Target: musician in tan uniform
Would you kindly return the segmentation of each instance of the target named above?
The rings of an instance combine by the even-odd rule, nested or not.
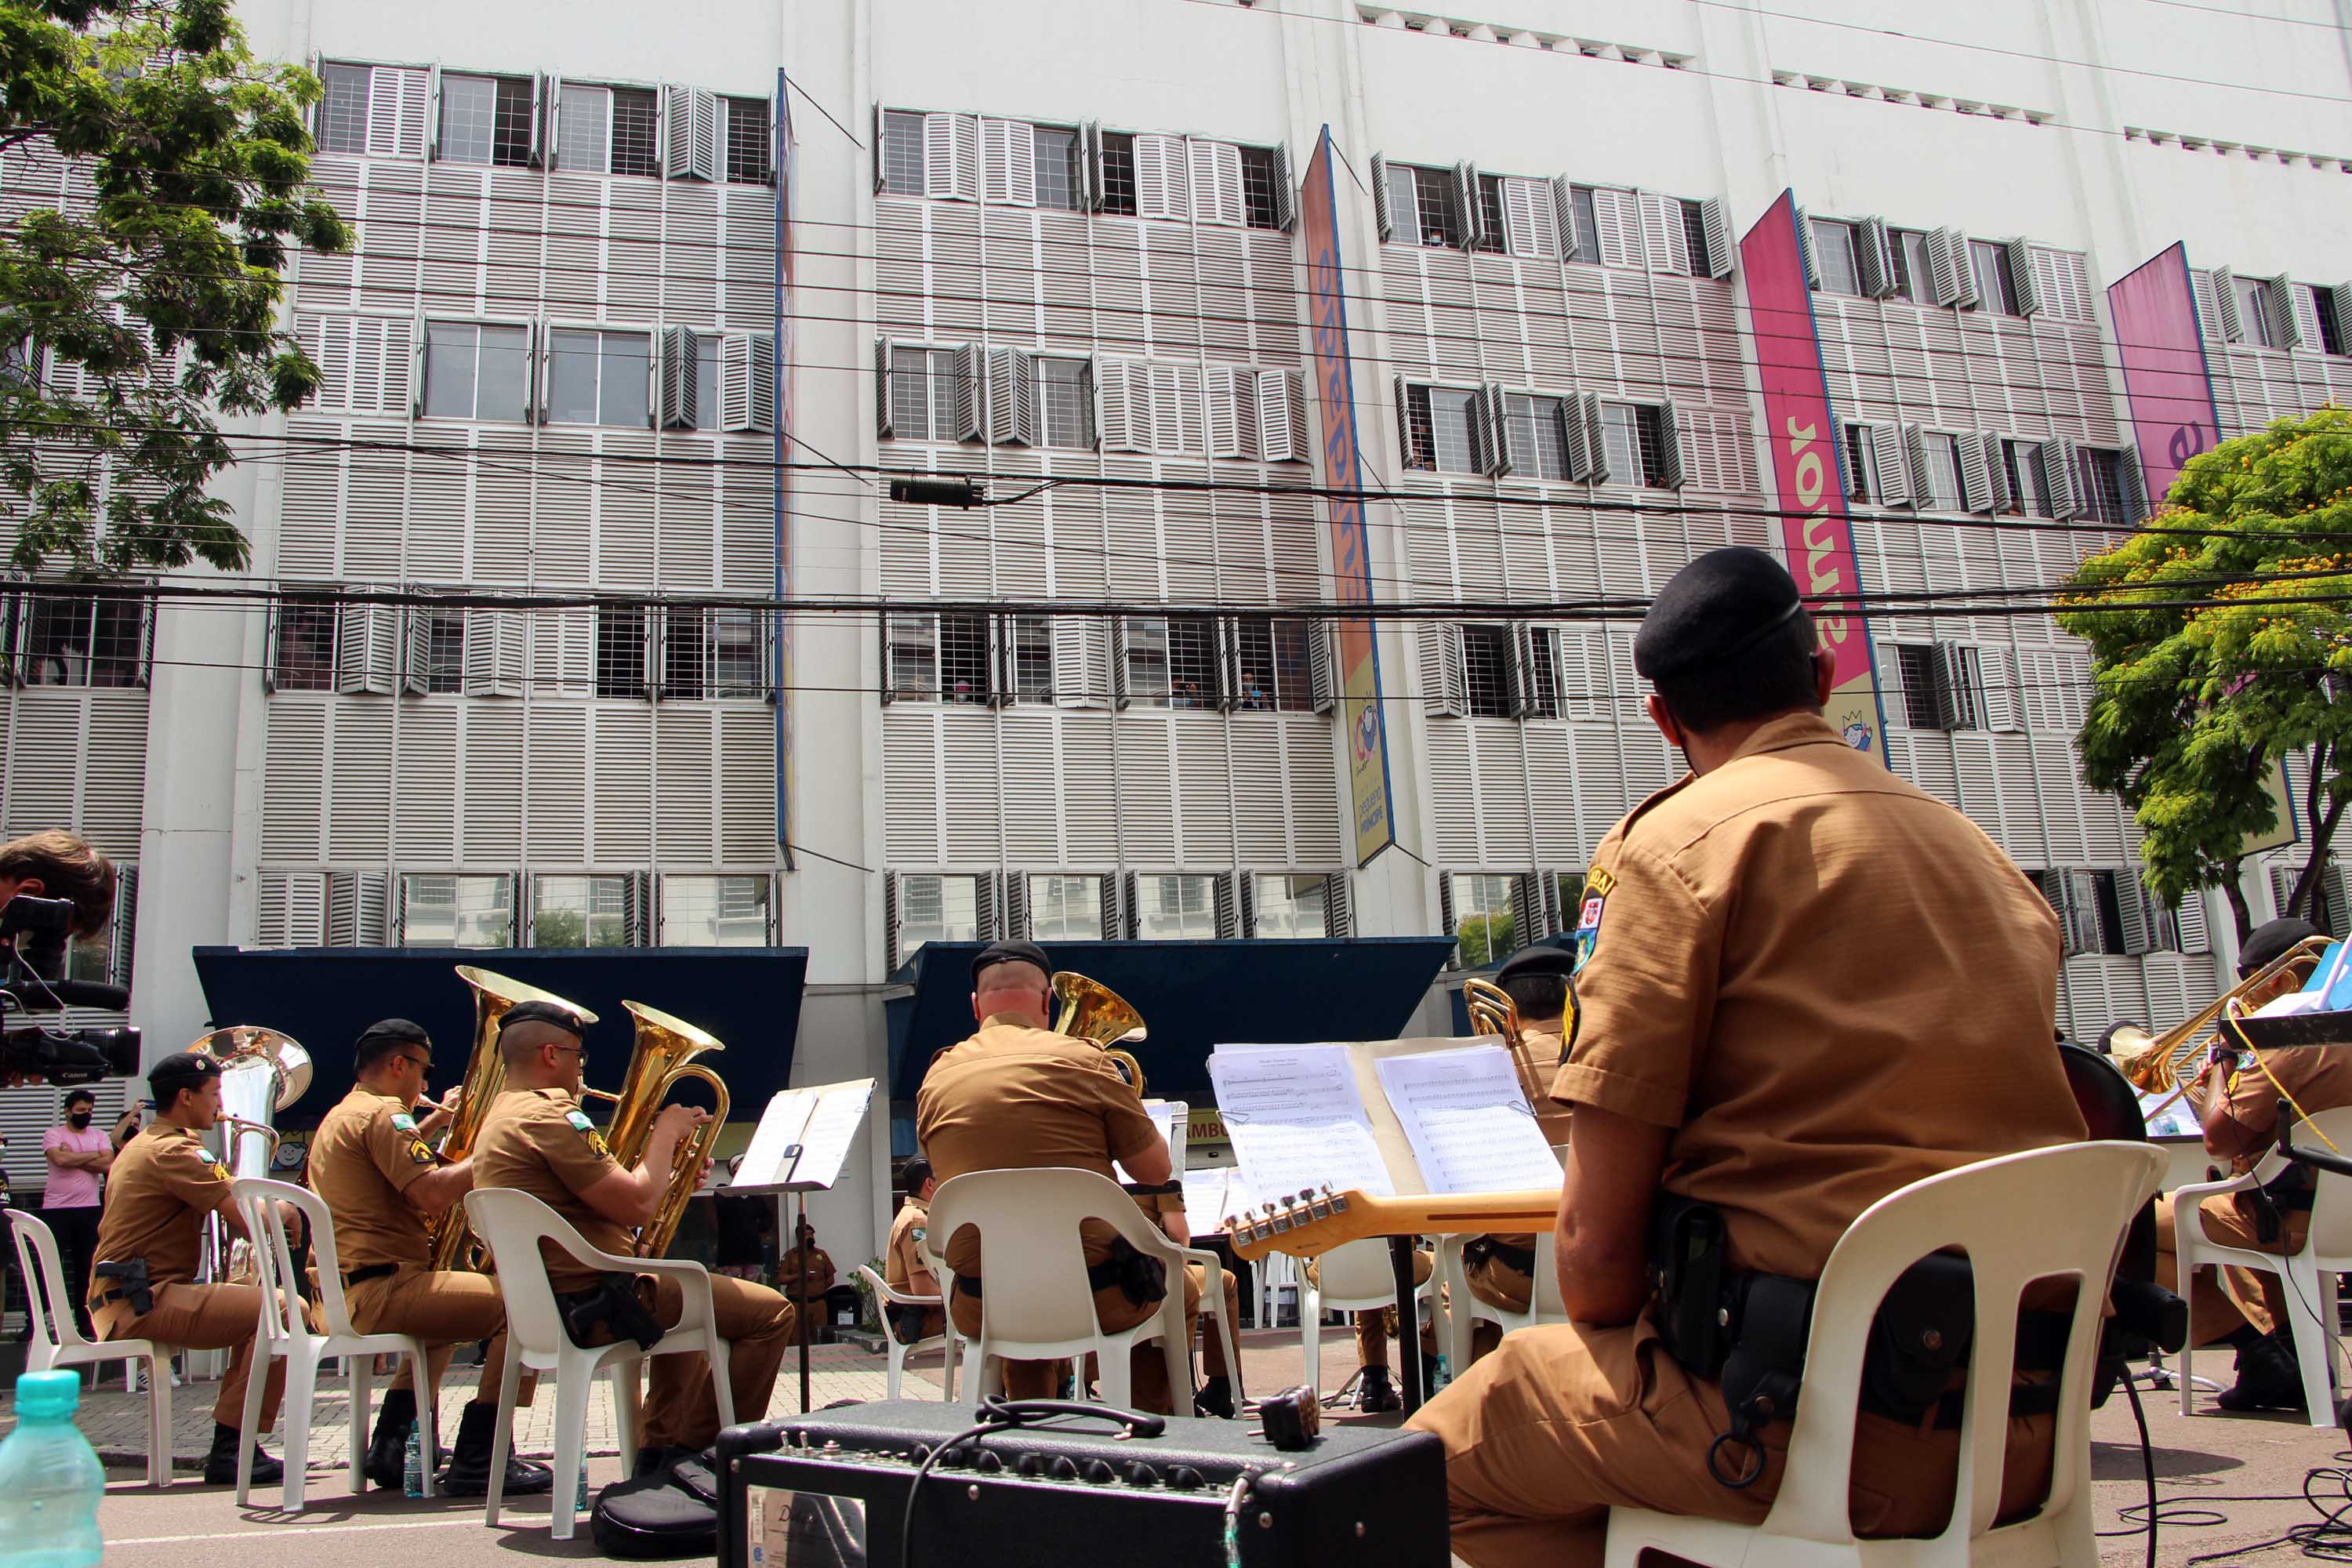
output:
[[[835,1281],[835,1266],[826,1252],[816,1245],[814,1224],[803,1218],[797,1227],[795,1242],[779,1251],[778,1285],[782,1294],[794,1303],[799,1316],[799,1332],[804,1337],[814,1337],[827,1317],[827,1294]]]
[[[457,1343],[488,1341],[475,1397],[464,1406],[450,1463],[436,1483],[451,1496],[487,1494],[499,1390],[509,1344],[501,1296],[494,1277],[478,1272],[433,1270],[427,1223],[459,1204],[473,1184],[473,1162],[443,1163],[426,1142],[444,1111],[415,1117],[431,1064],[432,1043],[425,1028],[404,1018],[379,1021],[360,1035],[355,1048],[355,1088],[323,1117],[310,1147],[309,1179],[333,1218],[338,1265],[352,1324],[361,1333],[412,1333],[428,1347],[428,1387],[437,1389]],[[413,1366],[402,1384],[386,1391],[363,1466],[366,1478],[387,1490],[403,1485],[406,1438],[418,1409]],[[519,1495],[547,1490],[553,1485],[550,1468],[509,1455],[504,1489]],[[530,1403],[527,1385],[519,1402]]]
[[[929,1205],[938,1184],[929,1162],[919,1157],[909,1161],[901,1173],[908,1194],[892,1222],[884,1258],[884,1281],[894,1290],[912,1296],[940,1297],[940,1288],[922,1247],[927,1232]],[[945,1332],[945,1308],[889,1307],[897,1338],[909,1344]]]
[[[934,1058],[918,1094],[917,1136],[942,1180],[980,1170],[1069,1167],[1113,1177],[1114,1161],[1139,1184],[1157,1185],[1173,1179],[1172,1155],[1136,1094],[1096,1042],[1050,1031],[1051,967],[1045,951],[1024,941],[1000,941],[972,960],[975,1035]],[[1157,1310],[1169,1282],[1150,1288],[1132,1247],[1108,1225],[1087,1222],[1082,1232],[1098,1323],[1108,1331],[1131,1328]],[[949,1311],[961,1333],[977,1338],[982,1325],[982,1248],[977,1228],[966,1226],[940,1247],[956,1279]],[[1173,1413],[1166,1365],[1157,1344],[1132,1352],[1132,1396],[1140,1410]],[[1013,1398],[1042,1398],[1053,1393],[1054,1363],[1011,1362],[1004,1368],[1005,1391]],[[1201,1270],[1192,1267],[1183,1274],[1187,1343],[1196,1331]]]
[[[1200,1328],[1202,1382],[1194,1397],[1194,1414],[1230,1419],[1236,1412],[1230,1371],[1225,1359],[1222,1335],[1202,1318]],[[1181,1247],[1191,1246],[1191,1229],[1180,1185],[1173,1190],[1134,1194],[1139,1206],[1156,1227]],[[1231,1268],[1220,1269],[1225,1324],[1238,1324],[1239,1297],[1237,1276]],[[1201,1277],[1201,1289],[1205,1289],[1205,1270],[1190,1264],[1187,1270]]]
[[[2352,1104],[2352,1047],[2303,1047],[2245,1053],[2227,1029],[2216,1037],[2213,1057],[2187,1089],[2210,1154],[2225,1163],[2252,1161],[2276,1142],[2279,1102],[2286,1095],[2310,1115]],[[2287,1311],[2315,1310],[2296,1305],[2279,1276],[2252,1269],[2200,1269],[2189,1285],[2191,1341],[2198,1345],[2226,1342],[2237,1351],[2237,1382],[2216,1398],[2223,1410],[2303,1409],[2305,1401]],[[2218,1244],[2284,1256],[2299,1253],[2306,1242],[2315,1188],[2313,1172],[2295,1165],[2267,1186],[2200,1205],[2200,1217],[2207,1237]],[[2317,930],[2304,920],[2272,921],[2250,934],[2239,958],[2240,977],[2249,978]],[[2158,1205],[2158,1284],[2179,1290],[2173,1199],[2167,1194]],[[2281,992],[2294,988],[2291,974],[2280,982]],[[2248,997],[2250,1008],[2270,998]]]
[[[200,1140],[220,1119],[220,1066],[209,1056],[182,1051],[162,1058],[148,1074],[156,1119],[120,1152],[110,1169],[88,1304],[100,1341],[145,1338],[176,1349],[234,1349],[215,1407],[215,1434],[203,1475],[207,1485],[235,1484],[247,1389],[262,1295],[256,1285],[195,1283],[205,1221],[217,1213],[234,1237],[247,1234],[231,1197],[231,1177]],[[281,1394],[285,1361],[270,1358],[258,1415],[260,1434],[273,1426]],[[257,1483],[280,1479],[283,1467],[254,1444],[252,1475]],[[290,1236],[299,1230],[299,1214],[286,1206]]]
[[[1454,1552],[1481,1568],[1576,1568],[1602,1563],[1607,1508],[1618,1504],[1754,1523],[1778,1494],[1790,1426],[1774,1419],[1733,1455],[1761,1472],[1739,1490],[1710,1475],[1708,1448],[1731,1426],[1720,1386],[1686,1372],[1660,1342],[1647,1261],[1654,1206],[1675,1194],[1717,1207],[1727,1229],[1727,1269],[1817,1280],[1833,1244],[1865,1206],[1909,1183],[1990,1156],[2083,1139],[2086,1131],[2051,1046],[2061,941],[2051,906],[1972,823],[1847,745],[1822,716],[1835,672],[1786,572],[1761,552],[1736,549],[1703,554],[1660,593],[1635,638],[1635,668],[1655,684],[1649,713],[1690,761],[1689,775],[1640,805],[1600,846],[1587,889],[1589,954],[1576,979],[1580,1017],[1552,1094],[1575,1108],[1552,1253],[1572,1322],[1516,1332],[1412,1418],[1445,1442]],[[1855,1446],[1853,1519],[1864,1536],[1932,1534],[1950,1510],[1958,1434],[1935,1411],[1906,1426],[1864,1408]],[[2000,1516],[2030,1510],[2046,1492],[2054,1417],[2012,1418]]]
[[[586,1052],[574,1015],[550,1002],[519,1003],[503,1016],[499,1038],[507,1088],[488,1112],[472,1156],[477,1188],[516,1188],[540,1199],[576,1227],[590,1247],[625,1257],[635,1251],[634,1231],[656,1216],[680,1140],[709,1118],[698,1108],[671,1104],[656,1116],[643,1158],[635,1169],[622,1169],[578,1101]],[[716,1275],[709,1280],[717,1328],[728,1345],[735,1421],[761,1420],[795,1325],[793,1306],[772,1289]],[[650,1474],[681,1455],[708,1448],[719,1431],[719,1413],[708,1361],[699,1354],[672,1353],[652,1358],[637,1474]],[[649,1331],[675,1326],[683,1313],[683,1293],[670,1279],[614,1276],[611,1281],[551,1243],[542,1243],[548,1275],[561,1307],[581,1310],[594,1324],[587,1343],[609,1343],[631,1330],[631,1313],[650,1310]],[[620,1294],[591,1303],[609,1285]]]

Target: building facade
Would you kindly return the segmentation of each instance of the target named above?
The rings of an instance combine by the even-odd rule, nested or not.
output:
[[[256,455],[226,480],[277,608],[163,599],[153,613],[41,594],[15,620],[4,721],[5,828],[73,825],[140,871],[118,932],[76,963],[124,973],[157,1053],[205,1026],[191,946],[800,944],[813,954],[797,1080],[878,1072],[888,980],[924,941],[1457,933],[1469,965],[1572,923],[1584,867],[1607,827],[1679,768],[1643,715],[1629,648],[1641,602],[1697,551],[1780,539],[1737,242],[1788,189],[1797,203],[1864,593],[2037,589],[2142,511],[2105,287],[2175,240],[2188,244],[2223,434],[2321,405],[2352,386],[2352,121],[2341,16],[2323,0],[2189,8],[2152,0],[1994,0],[1903,37],[1874,0],[1764,16],[1735,6],[1517,0],[1466,17],[1322,1],[719,4],[663,20],[573,6],[563,22],[431,0],[397,8],[265,1],[245,10],[257,48],[320,71],[317,179],[358,234],[352,257],[299,259],[287,320],[327,373],[315,404],[243,428]],[[2051,895],[2069,934],[2061,1022],[2084,1036],[2126,1016],[2168,1022],[2210,994],[2231,942],[2220,903],[2157,910],[2140,890],[2130,817],[2074,770],[2089,661],[2046,617],[1997,615],[1990,602],[1874,622],[1889,764],[1976,818]],[[1377,644],[1396,847],[1356,864],[1332,629],[1324,407],[1311,376],[1297,184],[1328,127],[1375,600],[1498,610],[1380,621]],[[0,207],[87,199],[72,171],[32,146],[0,159]],[[887,1192],[882,1107],[869,1160],[817,1211],[829,1230],[874,1226]],[[989,474],[990,507],[892,501],[873,468]],[[2249,878],[2258,916],[2277,896],[2268,864]],[[450,592],[521,602],[436,608]]]

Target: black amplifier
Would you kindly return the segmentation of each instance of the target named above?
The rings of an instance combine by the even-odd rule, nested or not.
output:
[[[1443,1445],[1431,1434],[1357,1427],[1325,1428],[1306,1449],[1278,1451],[1243,1421],[1170,1417],[1159,1436],[1122,1436],[1106,1417],[1063,1426],[996,1427],[940,1455],[922,1481],[909,1531],[901,1528],[919,1464],[977,1419],[971,1405],[906,1400],[846,1406],[727,1431],[718,1445],[722,1489],[718,1568],[1097,1568],[1110,1561],[1125,1568],[1447,1568],[1450,1560]]]

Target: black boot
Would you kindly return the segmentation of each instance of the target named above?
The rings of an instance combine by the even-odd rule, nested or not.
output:
[[[214,1443],[205,1463],[204,1482],[209,1485],[234,1485],[237,1479],[238,1456],[242,1435],[238,1429],[215,1422]],[[255,1484],[275,1483],[283,1479],[283,1464],[262,1450],[257,1442],[254,1446],[250,1479]]]
[[[365,1479],[386,1491],[404,1489],[405,1453],[410,1432],[415,1423],[416,1406],[413,1391],[394,1388],[384,1394],[363,1465]]]
[[[1391,1382],[1389,1369],[1383,1366],[1365,1366],[1359,1395],[1359,1409],[1365,1413],[1383,1413],[1400,1411],[1402,1404],[1401,1394]]]
[[[485,1496],[488,1489],[498,1409],[494,1402],[476,1401],[464,1406],[450,1463],[436,1479],[437,1489],[451,1496]],[[530,1495],[551,1491],[553,1484],[551,1468],[509,1455],[503,1490],[506,1496]]]
[[[1206,1379],[1195,1396],[1195,1411],[1198,1415],[1230,1419],[1235,1415],[1236,1408],[1228,1377],[1213,1376]]]
[[[2217,1405],[2225,1411],[2244,1412],[2269,1409],[2301,1411],[2306,1405],[2298,1364],[2290,1341],[2274,1334],[2239,1352],[2237,1384],[2217,1395]]]

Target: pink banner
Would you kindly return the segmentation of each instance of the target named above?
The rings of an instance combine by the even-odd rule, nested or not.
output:
[[[1741,271],[1746,284],[1786,559],[1836,660],[1836,683],[1827,704],[1827,716],[1850,744],[1885,759],[1883,715],[1868,626],[1857,613],[1863,604],[1857,557],[1841,477],[1841,440],[1827,386],[1797,230],[1793,195],[1786,191],[1741,242]]]
[[[2219,443],[2218,419],[2184,246],[2177,243],[2108,289],[2109,302],[2148,506],[2160,510],[2172,483],[2189,458]]]

